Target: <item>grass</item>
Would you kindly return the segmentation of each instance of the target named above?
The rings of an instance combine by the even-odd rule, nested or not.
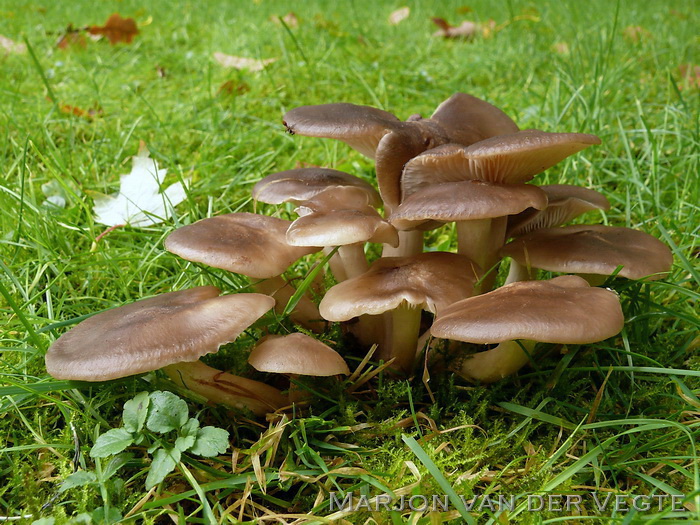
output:
[[[470,1],[471,12],[460,14],[461,2],[411,2],[411,17],[394,28],[385,19],[399,4],[367,2],[296,4],[280,2],[207,2],[174,6],[166,2],[0,2],[1,34],[30,45],[32,54],[0,56],[0,293],[2,362],[0,366],[0,515],[29,522],[45,517],[61,524],[101,508],[107,495],[129,523],[204,523],[205,509],[221,523],[329,521],[397,523],[460,522],[470,516],[478,523],[554,523],[573,519],[563,512],[527,512],[527,494],[607,494],[683,495],[684,515],[653,508],[644,512],[587,509],[580,523],[633,523],[700,519],[700,476],[697,451],[700,428],[700,370],[697,307],[700,272],[697,265],[700,188],[698,177],[698,90],[682,82],[676,66],[697,61],[696,12],[688,2],[506,2]],[[85,315],[165,291],[212,283],[229,292],[246,288],[247,282],[237,276],[188,264],[164,251],[163,238],[175,227],[207,216],[251,209],[250,188],[261,176],[303,163],[329,166],[373,179],[373,164],[339,142],[288,136],[280,122],[282,113],[299,105],[341,101],[379,106],[405,118],[416,111],[425,115],[456,90],[471,93],[502,107],[523,128],[596,133],[604,142],[538,176],[537,183],[568,182],[600,190],[610,199],[613,209],[589,221],[637,228],[657,236],[674,249],[673,273],[661,282],[612,281],[623,302],[627,322],[620,337],[583,348],[556,349],[532,368],[490,387],[468,386],[450,377],[431,377],[434,404],[421,381],[392,383],[379,374],[352,395],[333,382],[312,385],[322,396],[310,412],[259,422],[190,400],[201,421],[231,430],[234,455],[206,462],[187,458],[157,491],[143,491],[149,457],[141,451],[117,474],[118,484],[58,492],[59,483],[77,468],[96,469],[88,453],[97,434],[119,425],[122,404],[140,391],[169,387],[158,374],[93,385],[53,380],[44,372],[43,355],[52,341]],[[192,178],[189,194],[172,222],[148,228],[121,228],[98,240],[105,227],[93,222],[91,192],[114,192],[141,138],[173,180]],[[448,512],[332,513],[328,493],[417,495],[450,493],[519,495],[514,510],[450,508]],[[64,27],[103,23],[114,10],[137,19],[141,32],[130,46],[91,41],[86,48],[56,49],[55,43]],[[468,43],[432,39],[429,17],[495,19],[500,30],[491,38]],[[212,60],[212,52],[279,60],[260,73],[226,71]],[[258,333],[254,331],[210,362],[228,367]],[[69,201],[65,209],[45,205],[42,184],[58,185]],[[301,20],[299,28],[286,28],[269,20],[295,9]],[[95,118],[83,118],[60,110],[65,105],[102,110]],[[623,36],[627,26],[643,26],[648,32],[635,42]],[[445,230],[433,234],[432,242],[451,242]],[[230,94],[218,89],[227,80],[240,89]],[[563,42],[569,49],[561,55],[552,47]]]

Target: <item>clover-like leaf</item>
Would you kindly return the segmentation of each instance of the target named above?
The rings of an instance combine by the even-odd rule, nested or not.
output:
[[[175,448],[169,449],[159,448],[155,453],[146,480],[146,488],[149,489],[163,481],[168,474],[174,470],[181,457],[181,452]]]
[[[223,453],[229,448],[229,434],[226,430],[210,426],[201,428],[197,432],[197,438],[194,444],[188,451],[192,453],[204,457],[213,457]]]
[[[130,432],[139,432],[142,430],[148,414],[148,410],[150,399],[148,392],[141,392],[124,404],[123,413],[124,428]]]
[[[171,392],[163,391],[157,391],[150,394],[151,401],[146,425],[148,429],[154,432],[165,433],[182,427],[188,420],[188,408],[186,402]]]
[[[196,440],[199,427],[199,421],[194,418],[190,418],[185,425],[182,426],[179,437],[175,440],[175,447],[182,452],[184,452],[193,446]]]
[[[99,436],[96,441],[90,452],[90,456],[94,458],[101,458],[120,453],[133,443],[133,435],[124,428],[121,428],[112,429]]]
[[[94,197],[94,209],[96,222],[110,226],[116,226],[128,224],[135,227],[155,225],[170,218],[174,207],[185,199],[186,195],[184,185],[180,182],[172,184],[161,193],[160,187],[165,178],[167,170],[159,168],[157,162],[149,157],[150,153],[143,142],[137,156],[133,157],[133,165],[131,173],[121,176],[119,193],[112,195],[102,195]]]

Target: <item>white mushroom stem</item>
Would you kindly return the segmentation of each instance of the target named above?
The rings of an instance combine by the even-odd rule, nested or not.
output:
[[[513,374],[529,362],[537,342],[528,340],[502,342],[493,349],[474,354],[465,358],[455,371],[459,375],[471,381],[485,383],[492,383]]]
[[[480,219],[464,221],[456,221],[456,227],[458,243],[458,253],[466,256],[479,265],[486,275],[483,280],[480,289],[481,293],[489,291],[492,287],[498,272],[494,267],[498,260],[497,252],[504,243],[505,237],[506,217],[499,217],[494,219]]]
[[[420,329],[421,313],[422,309],[404,302],[389,313],[390,317],[385,338],[385,343],[381,349],[379,357],[386,361],[395,357],[393,367],[409,375],[413,369],[416,353],[416,347]]]
[[[261,382],[233,375],[210,367],[200,361],[179,363],[167,366],[162,369],[173,382],[202,396],[212,402],[239,409],[243,408],[248,409],[256,415],[263,415],[288,405],[288,400],[280,391],[273,387]]]
[[[294,287],[279,276],[257,282],[252,286],[256,292],[265,294],[273,297],[276,302],[274,309],[275,313],[282,314],[289,301],[296,291]],[[316,333],[323,333],[325,330],[325,323],[322,318],[315,303],[305,294],[301,298],[289,317],[295,322]]]
[[[382,257],[402,257],[420,254],[423,252],[423,231],[415,230],[411,230],[409,231],[399,231],[399,245],[395,248],[385,243],[382,252]]]
[[[537,269],[533,268],[529,268],[519,263],[514,259],[511,259],[508,275],[504,284],[505,285],[517,282],[523,281],[536,280],[537,276]]]
[[[364,250],[364,243],[349,244],[351,245],[340,246],[338,251],[348,279],[358,276],[366,272],[369,267]]]
[[[347,277],[344,265],[339,253],[335,252],[329,261],[329,265],[332,273],[334,277],[337,282],[341,282],[347,280]],[[323,250],[324,255],[327,256],[333,251],[334,247],[324,247]]]

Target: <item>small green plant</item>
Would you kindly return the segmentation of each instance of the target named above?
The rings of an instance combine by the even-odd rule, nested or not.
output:
[[[79,470],[68,476],[59,488],[59,494],[75,487],[90,486],[97,487],[102,496],[104,507],[97,510],[96,522],[120,520],[117,509],[110,508],[109,494],[123,484],[123,480],[112,477],[133,458],[133,454],[124,451],[131,445],[144,446],[153,457],[145,482],[146,488],[150,489],[164,480],[178,465],[184,452],[204,457],[213,457],[225,452],[229,445],[229,432],[212,426],[200,427],[198,419],[190,417],[186,402],[173,393],[163,391],[141,392],[123,405],[123,426],[109,430],[99,435],[90,451],[90,456],[95,459],[95,471]]]

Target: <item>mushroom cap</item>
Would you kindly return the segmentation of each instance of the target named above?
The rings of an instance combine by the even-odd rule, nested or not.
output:
[[[597,209],[607,211],[610,207],[610,203],[604,195],[594,190],[582,187],[570,185],[544,185],[539,187],[546,193],[548,200],[547,208],[540,210],[530,208],[508,218],[507,237],[517,237],[538,229],[559,226],[589,211]]]
[[[217,351],[220,346],[235,339],[249,326],[275,305],[274,298],[260,294],[239,294],[219,296],[219,290],[211,285],[167,293],[99,313],[83,321],[57,339],[45,355],[47,371],[55,378],[90,381],[103,381],[151,371],[175,363],[198,360],[203,355]]]
[[[248,213],[233,213],[200,220],[190,225],[179,228],[170,234],[165,241],[165,249],[189,261],[197,262],[255,278],[263,279],[280,275],[295,261],[305,255],[316,252],[321,248],[313,247],[299,247],[287,245],[285,236],[291,222],[276,218]]]
[[[537,186],[522,184],[501,185],[477,180],[463,181],[437,184],[425,187],[409,196],[389,217],[390,222],[399,230],[413,229],[429,221],[452,222],[492,218],[515,214],[529,208],[544,209],[547,205],[547,195]]]
[[[265,372],[314,376],[348,375],[350,371],[345,361],[337,352],[325,344],[309,336],[299,333],[294,333],[286,336],[272,336],[259,343],[251,352],[248,361],[255,369]]]
[[[613,274],[618,267],[623,266],[618,275],[632,279],[639,279],[648,276],[653,279],[661,278],[663,274],[670,271],[673,261],[671,250],[662,242],[649,234],[628,228],[597,225],[576,225],[564,227],[540,229],[518,238],[505,245],[499,252],[502,257],[509,256],[525,267],[533,267],[555,272],[608,275]]]
[[[537,130],[524,130],[512,134],[495,136],[465,147],[458,144],[447,144],[428,151],[416,157],[406,164],[401,181],[403,199],[425,185],[438,183],[474,179],[503,184],[523,183],[569,156],[593,144],[600,144],[600,139],[594,135],[575,133],[550,133]]]
[[[574,344],[585,344],[604,340],[620,332],[624,323],[624,318],[617,295],[609,290],[590,287],[583,278],[575,276],[561,276],[547,281],[528,281],[512,283],[485,294],[461,300],[448,307],[438,314],[431,328],[431,334],[436,337],[480,344],[490,344],[519,339],[553,343]]]
[[[324,247],[341,246],[363,242],[386,243],[394,247],[398,246],[399,240],[398,233],[394,227],[382,218],[373,208],[367,206],[362,209],[344,209],[315,212],[305,215],[292,222],[286,234],[287,242],[293,246],[306,246],[311,245]]]
[[[510,134],[518,132],[519,128],[509,116],[497,107],[476,97],[463,93],[457,92],[438,106],[438,107],[430,118],[444,129],[449,138],[449,142],[467,146],[494,136]]]
[[[381,200],[376,190],[368,183],[359,178],[344,172],[322,168],[301,168],[276,173],[266,176],[253,186],[252,194],[254,200],[270,204],[280,204],[285,202],[302,203],[323,192],[332,191],[336,188],[343,187],[359,188],[367,194],[369,203],[374,206],[381,206]]]
[[[434,313],[449,305],[474,293],[474,285],[481,273],[477,266],[465,256],[444,252],[429,252],[407,257],[387,257],[376,260],[366,273],[333,286],[326,294],[319,305],[319,310],[323,318],[332,321],[345,321],[364,314],[376,315],[395,308],[404,303],[430,311]]]
[[[305,136],[337,139],[342,141],[369,158],[374,159],[377,146],[382,137],[391,130],[397,129],[405,125],[393,114],[373,107],[344,103],[333,103],[318,105],[302,106],[291,110],[284,115],[283,122],[289,132]]]

